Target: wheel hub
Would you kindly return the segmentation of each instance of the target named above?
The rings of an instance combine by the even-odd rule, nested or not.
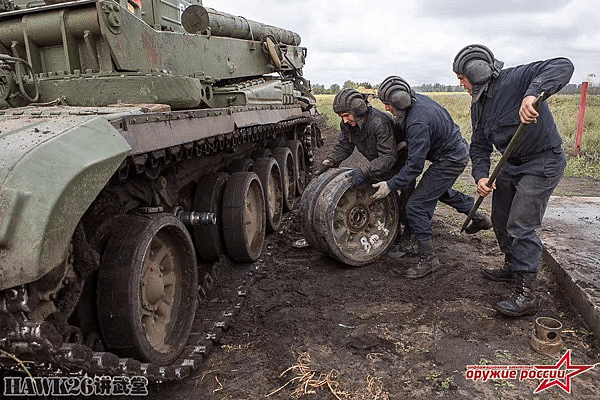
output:
[[[161,240],[155,237],[152,241],[145,260],[143,276],[141,282],[141,292],[142,324],[148,340],[155,348],[159,349],[165,345],[164,341],[167,336],[167,327],[172,323],[172,307],[174,300],[174,291],[175,277],[174,273],[175,263],[171,248]]]
[[[142,282],[143,292],[143,296],[147,303],[151,305],[155,304],[163,297],[164,293],[165,286],[163,280],[163,275],[159,266],[153,264],[147,271]]]
[[[368,208],[361,204],[358,205],[350,209],[347,215],[347,225],[349,229],[355,232],[361,232],[369,222],[370,217]]]

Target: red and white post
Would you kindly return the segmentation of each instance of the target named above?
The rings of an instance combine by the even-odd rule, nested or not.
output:
[[[583,82],[582,81],[580,106],[578,120],[578,124],[576,136],[574,146],[574,155],[579,156],[581,146],[582,142],[582,138],[584,123],[584,119],[586,106],[588,83],[590,76],[588,76],[588,80]]]

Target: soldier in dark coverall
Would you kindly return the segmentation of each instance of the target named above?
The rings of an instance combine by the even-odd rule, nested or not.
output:
[[[440,264],[433,246],[431,221],[438,199],[464,214],[468,214],[474,204],[474,198],[451,188],[457,178],[463,171],[469,160],[468,145],[447,110],[427,96],[416,94],[402,78],[391,76],[383,81],[377,94],[387,108],[395,117],[396,123],[406,134],[406,141],[408,145],[408,161],[391,179],[372,185],[379,189],[372,197],[376,199],[387,196],[391,190],[403,189],[411,186],[423,171],[426,159],[432,163],[425,172],[408,200],[406,211],[408,222],[419,248],[419,263],[407,270],[405,277],[415,279],[420,278],[438,269]],[[472,233],[491,228],[491,222],[485,214],[478,212],[466,232]]]
[[[495,307],[500,313],[511,316],[520,316],[534,313],[538,303],[533,289],[542,254],[542,243],[535,231],[540,226],[550,196],[561,179],[566,162],[562,147],[562,141],[547,103],[543,101],[537,110],[532,106],[536,97],[543,93],[543,100],[557,92],[568,83],[574,70],[573,64],[567,58],[558,58],[502,69],[503,63],[497,60],[487,47],[480,45],[471,45],[462,49],[454,59],[453,68],[461,84],[472,96],[471,117],[473,129],[470,150],[472,173],[480,196],[487,196],[492,192],[492,222],[499,246],[505,257],[504,265],[498,269],[486,269],[482,272],[486,278],[496,281],[514,281],[514,291],[507,300],[499,302]],[[494,147],[503,153],[521,122],[529,124],[491,188],[487,186],[490,167],[490,155]]]
[[[367,103],[363,95],[354,89],[344,89],[335,96],[333,103],[333,109],[342,119],[340,126],[341,131],[337,143],[331,152],[316,169],[314,174],[318,175],[332,167],[336,167],[353,153],[355,148],[370,161],[365,167],[355,169],[350,172],[353,184],[356,186],[371,182],[375,182],[391,175],[398,166],[397,144],[394,135],[392,118],[385,113],[374,108]]]

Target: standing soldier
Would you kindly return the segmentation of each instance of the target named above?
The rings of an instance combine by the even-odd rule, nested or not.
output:
[[[495,307],[500,313],[511,316],[520,316],[534,313],[538,303],[533,289],[542,254],[542,243],[535,231],[540,226],[550,196],[561,179],[566,162],[562,147],[562,141],[547,103],[543,101],[537,111],[533,105],[535,99],[543,93],[542,101],[557,92],[568,83],[574,70],[573,64],[567,58],[558,58],[502,69],[503,63],[495,59],[493,54],[487,47],[480,45],[471,45],[462,49],[454,59],[453,68],[461,84],[472,96],[471,116],[473,131],[470,149],[472,172],[480,196],[487,196],[492,192],[492,222],[499,246],[505,257],[504,265],[498,269],[487,269],[482,272],[486,278],[496,281],[513,281],[515,286],[512,295],[506,300],[499,302]],[[503,154],[520,123],[530,124],[499,174],[492,187],[488,186],[491,153],[494,147]]]
[[[426,159],[432,163],[427,169],[409,198],[406,207],[408,224],[419,247],[419,260],[417,265],[407,269],[406,278],[418,279],[438,269],[441,266],[433,247],[431,222],[438,200],[447,204],[464,214],[468,214],[474,204],[474,198],[451,188],[469,161],[468,145],[457,126],[446,109],[428,97],[414,92],[406,81],[396,76],[390,76],[382,82],[378,94],[386,109],[393,114],[397,125],[405,132],[408,146],[408,161],[391,179],[374,184],[379,189],[372,197],[376,199],[384,197],[394,190],[409,188],[423,171]],[[477,212],[472,222],[466,229],[467,233],[475,233],[483,229],[490,229],[493,225],[485,214]]]

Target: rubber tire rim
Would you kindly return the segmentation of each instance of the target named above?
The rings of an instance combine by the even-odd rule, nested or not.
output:
[[[104,251],[98,277],[97,296],[98,317],[103,338],[108,349],[123,357],[131,357],[142,361],[165,365],[171,364],[180,354],[186,342],[191,330],[197,303],[197,264],[192,240],[184,225],[174,215],[161,213],[149,215],[132,216],[123,221],[111,236]],[[157,334],[149,324],[150,319],[161,324],[164,331]],[[145,284],[153,285],[155,289],[148,289]],[[143,304],[149,301],[155,302],[151,304]],[[164,338],[159,338],[164,332]]]

